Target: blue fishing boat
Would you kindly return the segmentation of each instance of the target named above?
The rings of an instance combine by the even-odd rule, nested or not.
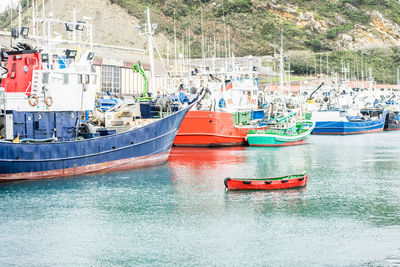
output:
[[[386,118],[384,128],[385,131],[396,131],[400,130],[400,115],[399,111],[391,111],[386,114]]]
[[[26,179],[39,179],[82,174],[103,171],[110,171],[149,166],[160,164],[167,161],[174,138],[189,107],[162,119],[157,120],[139,128],[118,133],[109,130],[102,136],[79,140],[56,141],[52,138],[44,139],[25,138],[18,143],[0,140],[0,181],[6,181]],[[17,111],[6,115],[18,116]],[[49,113],[47,118],[59,114]],[[43,120],[36,120],[39,124]],[[30,116],[26,112],[24,116]],[[66,114],[75,114],[71,112]]]
[[[385,124],[386,110],[378,109],[364,109],[366,110],[361,110],[354,115],[350,115],[346,110],[332,110],[313,112],[312,115],[312,120],[316,123],[312,134],[335,135],[339,135],[358,134],[379,132],[383,131],[383,129]]]
[[[1,51],[0,71],[0,136],[0,181],[41,179],[117,170],[157,165],[167,161],[174,139],[182,121],[192,105],[176,106],[167,101],[149,100],[145,102],[134,101],[127,104],[122,103],[116,110],[96,113],[95,105],[96,83],[96,74],[91,63],[94,54],[91,47],[86,51],[52,49],[50,45],[38,50],[25,43],[19,43],[13,51]],[[46,26],[50,31],[52,20],[45,20]],[[158,103],[168,103],[167,107]],[[84,27],[91,27],[89,23]]]

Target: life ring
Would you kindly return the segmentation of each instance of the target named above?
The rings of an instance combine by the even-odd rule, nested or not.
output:
[[[46,96],[45,101],[45,102],[48,107],[52,106],[53,102],[53,100],[51,96]]]
[[[37,96],[35,95],[31,95],[28,100],[28,102],[30,106],[34,107],[38,104],[39,100]]]

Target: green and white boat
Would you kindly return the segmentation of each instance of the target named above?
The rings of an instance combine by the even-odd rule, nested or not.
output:
[[[265,146],[269,147],[288,146],[305,144],[308,136],[311,133],[315,126],[315,123],[311,121],[297,121],[299,122],[283,125],[276,125],[272,128],[265,130],[252,130],[248,133],[246,138],[249,145],[252,146]]]

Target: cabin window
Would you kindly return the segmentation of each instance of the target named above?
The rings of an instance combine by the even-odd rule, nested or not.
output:
[[[82,74],[79,74],[78,77],[78,84],[82,84],[83,80]]]
[[[12,63],[11,68],[10,78],[14,79],[16,76],[16,63]]]
[[[96,80],[97,76],[95,75],[90,75],[91,84],[96,84]]]
[[[68,84],[69,82],[69,75],[68,74],[64,74],[63,77],[63,82],[64,84]]]
[[[44,72],[42,75],[42,83],[44,84],[48,84],[49,80],[49,73],[48,72]]]
[[[84,75],[84,84],[89,84],[89,75]]]
[[[34,65],[34,58],[32,58],[26,57],[25,60],[26,65],[29,66]]]
[[[102,92],[107,92],[109,89],[111,93],[120,93],[120,68],[115,66],[106,65],[102,65],[102,75],[101,79],[102,85]]]

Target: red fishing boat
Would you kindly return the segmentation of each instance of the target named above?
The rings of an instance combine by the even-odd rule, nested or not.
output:
[[[271,190],[282,189],[297,188],[306,186],[308,177],[307,174],[303,173],[304,174],[290,175],[279,177],[257,178],[225,178],[224,182],[226,189],[230,191],[237,190]]]
[[[227,146],[244,145],[246,136],[249,130],[254,128],[239,127],[235,126],[232,113],[229,112],[213,111],[194,110],[188,112],[180,127],[180,128],[174,141],[174,145],[179,146]]]
[[[256,68],[246,68],[233,65],[230,72],[220,71],[213,69],[209,71],[205,70],[197,70],[193,72],[188,81],[183,81],[180,86],[181,90],[180,94],[190,91],[191,96],[197,93],[197,88],[207,89],[209,94],[199,103],[189,111],[181,125],[174,142],[174,146],[235,146],[247,144],[245,140],[247,133],[250,129],[255,129],[255,126],[250,126],[251,122],[258,118],[259,114],[263,119],[264,115],[263,110],[258,110],[258,96],[259,90],[258,85],[257,72]]]

